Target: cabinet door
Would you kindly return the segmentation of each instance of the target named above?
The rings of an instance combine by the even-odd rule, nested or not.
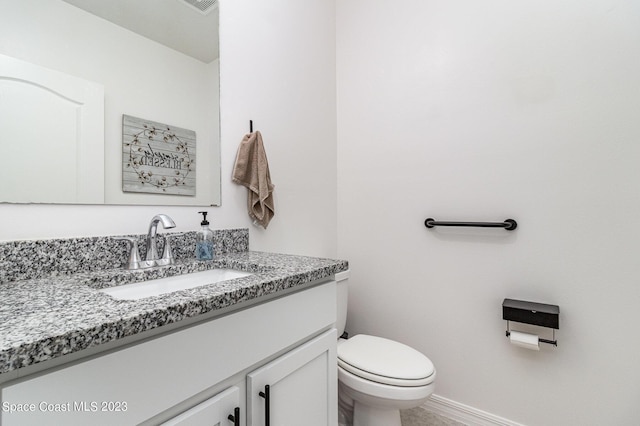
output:
[[[247,380],[247,426],[292,426],[296,425],[315,426],[337,426],[337,364],[336,355],[337,331],[333,329],[287,353],[274,361],[249,374]]]
[[[203,402],[162,424],[164,426],[225,426],[240,425],[240,392],[238,388],[234,386]]]

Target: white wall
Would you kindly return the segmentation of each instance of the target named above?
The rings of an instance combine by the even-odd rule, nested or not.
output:
[[[238,144],[249,129],[249,120],[253,120],[254,128],[262,133],[275,189],[274,196],[276,213],[267,230],[251,227],[251,247],[255,249],[334,257],[336,248],[336,108],[335,63],[335,3],[321,0],[276,0],[268,2],[257,0],[234,0],[220,3],[221,61],[222,179],[230,175]],[[242,216],[246,215],[246,190],[238,185],[223,188],[223,208],[232,208]]]
[[[442,0],[376,1],[350,0],[337,2],[338,129],[338,256],[350,260],[352,273],[349,330],[386,336],[412,345],[431,357],[438,371],[436,394],[526,425],[634,425],[640,423],[640,341],[636,327],[640,322],[640,171],[640,5],[634,0],[516,2],[500,0],[450,2]],[[501,302],[504,297],[559,304],[561,312],[558,348],[546,346],[539,353],[510,346],[504,335],[505,323],[501,318]],[[462,229],[427,230],[422,223],[428,216],[443,220],[499,221],[511,217],[519,222],[517,231]]]
[[[222,119],[221,155],[222,207],[208,207],[213,228],[250,227],[251,249],[325,256],[336,255],[336,170],[335,5],[318,0],[308,0],[303,5],[293,0],[282,0],[267,6],[256,0],[233,1],[220,4],[221,82],[222,99],[220,108]],[[152,215],[164,211],[175,219],[178,231],[194,230],[199,227],[199,207],[129,206],[0,205],[0,217],[4,224],[0,229],[0,241],[5,240],[144,233]],[[276,215],[266,231],[252,226],[246,212],[246,189],[231,183],[231,172],[238,144],[248,129],[249,118],[254,120],[255,128],[262,131],[275,185]],[[73,33],[64,22],[49,20],[37,3],[24,2],[0,8],[32,8],[31,13],[41,17],[42,25]],[[47,60],[62,67],[78,60],[69,54],[68,46],[60,46],[58,50],[47,52]],[[14,42],[0,37],[0,51],[29,61],[31,50],[27,47],[7,52]],[[98,62],[106,78],[127,73],[126,64]],[[161,105],[155,105],[159,111],[156,120],[170,122],[175,113],[182,117],[189,115],[187,111],[163,110]],[[135,116],[134,105],[129,104],[126,111]],[[31,25],[26,32],[37,32],[40,27]],[[80,77],[92,79],[82,72],[74,72]],[[46,0],[40,6],[50,6],[51,2]],[[116,110],[125,108],[119,102]],[[134,100],[125,98],[125,104]]]

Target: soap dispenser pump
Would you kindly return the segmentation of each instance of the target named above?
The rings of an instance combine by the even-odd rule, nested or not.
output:
[[[213,260],[214,254],[213,233],[209,227],[209,223],[206,218],[208,212],[203,211],[198,213],[203,214],[203,219],[201,223],[201,228],[196,234],[196,248],[195,253],[197,260]]]

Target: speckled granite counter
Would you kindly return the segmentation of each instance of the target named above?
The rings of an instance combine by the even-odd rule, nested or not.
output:
[[[333,275],[348,268],[347,261],[248,251],[230,250],[226,253],[219,253],[215,261],[197,262],[185,255],[177,260],[176,265],[139,271],[126,271],[116,268],[86,272],[50,271],[46,277],[40,271],[35,278],[7,280],[0,283],[0,374],[5,373],[120,339],[245,302],[254,300]],[[96,290],[101,287],[122,284],[173,275],[204,270],[213,268],[231,268],[255,273],[249,276],[201,287],[138,300],[117,300]]]

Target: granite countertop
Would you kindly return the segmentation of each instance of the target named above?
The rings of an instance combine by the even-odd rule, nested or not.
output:
[[[191,260],[178,260],[175,265],[138,271],[117,269],[69,274],[52,274],[46,277],[0,283],[0,374],[12,371],[160,327],[273,294],[323,278],[348,269],[347,261],[268,253],[247,251],[219,255],[214,261],[202,262]],[[106,294],[99,292],[97,288],[123,284],[213,268],[230,268],[254,273],[253,275],[210,285],[137,300],[117,300]]]

